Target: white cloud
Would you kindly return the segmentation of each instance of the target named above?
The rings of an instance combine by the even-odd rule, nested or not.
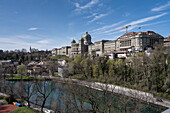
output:
[[[40,28],[36,28],[34,27],[32,28],[27,29],[30,31],[37,30]]]
[[[80,6],[80,4],[79,3],[75,3],[76,8],[79,8]]]
[[[50,43],[50,40],[39,40],[41,41],[37,41],[37,43],[43,44],[47,44]]]
[[[101,31],[103,31],[116,26],[124,22],[125,21],[121,21],[116,23],[115,23],[111,25],[107,25],[103,27],[96,29],[92,30],[92,32]]]
[[[125,24],[115,28],[113,28],[111,27],[114,27],[124,22],[125,21],[121,21],[115,24],[110,25],[102,27],[103,28],[96,29],[92,31],[96,32],[98,34],[112,35],[118,33],[126,31],[126,29],[123,29],[118,31],[118,29],[120,29],[122,27],[129,25],[130,25],[132,26],[127,29],[130,30],[131,30],[140,26],[137,24],[140,24],[153,20],[161,17],[167,14],[168,13],[164,13],[154,16],[148,17],[133,21],[127,24]],[[107,29],[110,28],[111,28],[113,29]],[[99,31],[101,32],[98,32]]]
[[[86,17],[86,18],[90,18],[96,16],[98,14],[96,13],[92,13],[92,14]]]
[[[99,0],[91,0],[91,1],[86,4],[87,5],[82,6],[81,7],[79,3],[75,3],[76,9],[76,11],[78,11],[89,8],[98,3]]]
[[[94,16],[95,17],[91,20],[87,22],[89,23],[93,22],[105,16],[107,16],[107,14],[101,14]]]
[[[167,14],[168,13],[164,13],[154,16],[149,17],[137,20],[138,21],[133,21],[127,24],[128,25],[134,25],[142,23],[156,19],[163,16]]]
[[[123,14],[124,17],[127,17],[131,14],[129,12],[125,12],[127,13]]]
[[[152,11],[160,11],[164,10],[170,6],[170,1],[168,1],[168,3],[164,5],[158,6],[160,7],[156,7],[152,9],[150,10]]]
[[[42,37],[33,36],[29,35],[25,35],[27,37],[25,38],[20,38],[24,36],[24,35],[16,35],[16,36],[0,37],[0,48],[4,50],[12,50],[26,48],[24,49],[29,49],[30,45],[31,46],[35,48],[37,48],[41,50],[52,49],[54,46],[55,48],[55,46],[57,42],[53,41],[51,40],[53,39],[48,39],[47,37],[47,40],[44,40],[45,37],[44,36],[42,40]],[[28,38],[29,36],[30,38],[30,39]],[[35,40],[40,40],[38,41]]]

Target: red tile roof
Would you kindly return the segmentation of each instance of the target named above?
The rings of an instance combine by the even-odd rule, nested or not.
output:
[[[14,105],[10,104],[8,105],[6,105],[0,106],[0,113],[8,113],[18,108],[20,108]]]

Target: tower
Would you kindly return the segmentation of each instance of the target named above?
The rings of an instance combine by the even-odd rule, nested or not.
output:
[[[83,35],[84,43],[86,45],[88,45],[92,43],[91,40],[91,36],[90,33],[89,35],[87,31],[86,34]]]
[[[32,51],[32,49],[30,45],[30,54]]]
[[[84,54],[84,50],[85,52],[84,47],[84,40],[85,39],[81,38],[79,40],[79,54]]]

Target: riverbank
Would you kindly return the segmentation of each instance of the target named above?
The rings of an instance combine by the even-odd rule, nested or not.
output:
[[[17,109],[12,112],[13,113],[28,113],[27,111],[29,111],[29,113],[36,113],[41,113],[41,107],[32,103],[30,103],[30,108],[26,107],[21,107],[17,108],[20,110],[17,110]],[[8,94],[2,93],[0,91],[0,97],[9,97],[9,95],[6,95]],[[50,112],[50,113],[54,113],[54,111],[52,110],[46,109],[48,108],[43,108],[43,112],[51,111]],[[23,103],[23,101],[19,101],[19,103]],[[24,102],[26,102],[25,100]],[[17,99],[16,98],[16,100],[17,100]],[[1,101],[0,100],[0,102],[1,102]],[[1,104],[0,103],[0,105],[1,105]]]
[[[49,77],[43,76],[43,78],[49,78],[53,80],[56,80],[61,82],[70,83],[76,84],[84,86],[98,90],[103,91],[103,90],[107,90],[111,92],[123,95],[134,98],[143,100],[143,101],[155,104],[161,106],[163,106],[167,108],[170,108],[170,102],[166,100],[162,99],[157,99],[153,94],[144,92],[142,91],[140,91],[128,88],[118,86],[110,84],[105,84],[97,82],[91,82],[83,81],[75,79],[66,78],[52,77],[53,76]]]
[[[79,80],[76,79],[64,78],[49,76],[41,76],[39,80],[54,80],[60,82],[67,83],[76,84],[91,88],[102,91],[105,90],[107,90],[113,93],[115,93],[123,95],[134,98],[142,100],[146,102],[152,103],[154,104],[168,108],[170,108],[170,102],[163,99],[159,99],[155,97],[154,96],[153,94],[137,90],[123,87],[110,84],[106,84],[97,82],[91,82]],[[26,78],[25,80],[27,80]]]

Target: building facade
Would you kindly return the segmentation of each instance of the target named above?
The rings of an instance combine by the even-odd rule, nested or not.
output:
[[[155,48],[153,47],[157,44],[163,43],[164,37],[152,31],[149,31],[145,32],[132,32],[126,33],[118,38],[116,41],[116,50],[129,51],[143,51],[148,49],[149,48]]]
[[[85,54],[87,53],[92,55],[101,56],[105,54],[106,53],[114,51],[144,51],[150,48],[154,49],[154,46],[157,44],[164,43],[164,37],[152,31],[148,31],[146,32],[132,32],[126,33],[119,37],[115,40],[103,40],[97,41],[93,43],[91,41],[91,35],[87,32],[80,38],[78,43],[73,39],[71,42],[71,46],[66,46],[58,49],[54,48],[53,51],[56,55],[65,55],[72,56],[80,54]]]

